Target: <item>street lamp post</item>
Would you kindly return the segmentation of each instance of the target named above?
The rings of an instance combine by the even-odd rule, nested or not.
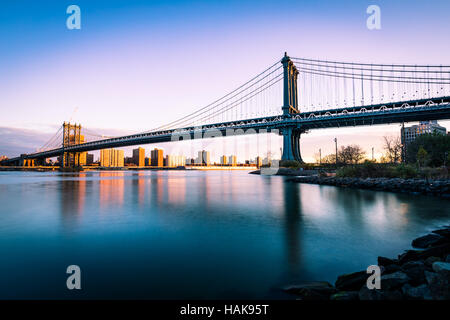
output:
[[[337,169],[338,163],[338,150],[337,143],[337,139],[335,136],[334,140],[335,144],[335,155],[336,167]]]
[[[319,166],[321,166],[321,147],[319,150]]]

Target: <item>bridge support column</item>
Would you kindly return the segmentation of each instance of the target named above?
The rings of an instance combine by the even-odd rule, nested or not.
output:
[[[303,163],[302,156],[301,158],[300,137],[302,132],[301,129],[289,127],[282,129],[283,141],[283,145],[282,160],[294,160]]]
[[[298,96],[297,81],[299,73],[295,65],[286,53],[282,59],[281,62],[283,66],[283,73],[284,77],[283,81],[283,104],[282,109],[284,117],[289,117],[293,114],[299,113],[298,104]]]
[[[81,125],[73,125],[69,123],[63,122],[63,149],[66,147],[79,144],[84,142],[84,138],[81,134]],[[73,167],[80,166],[80,152],[62,152],[61,159],[60,163],[61,167]]]

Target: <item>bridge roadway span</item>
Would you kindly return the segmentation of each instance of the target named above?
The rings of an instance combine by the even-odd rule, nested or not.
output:
[[[247,130],[252,129],[254,133],[264,132],[291,127],[306,131],[325,128],[335,128],[353,126],[363,126],[381,124],[388,124],[405,122],[435,120],[450,119],[450,97],[435,98],[382,104],[368,106],[352,107],[298,113],[287,117],[281,115],[211,124],[195,127],[190,127],[150,132],[105,139],[46,151],[29,154],[7,160],[7,162],[17,161],[22,158],[29,159],[49,158],[58,156],[65,152],[82,152],[110,148],[175,141],[185,139],[192,139],[208,137],[218,137],[227,134],[227,130],[235,130],[235,135],[249,133]]]

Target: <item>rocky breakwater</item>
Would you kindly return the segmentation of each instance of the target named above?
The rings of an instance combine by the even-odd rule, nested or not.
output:
[[[284,291],[293,295],[300,300],[450,300],[450,225],[412,241],[412,246],[418,249],[406,251],[393,259],[378,256],[378,265],[381,271],[380,284],[380,289],[367,289],[367,280],[370,275],[366,270],[339,276],[334,285],[327,282],[312,282],[285,287]]]
[[[289,181],[294,182],[327,185],[342,187],[367,189],[379,191],[385,191],[402,193],[419,194],[432,195],[450,199],[450,179],[440,180],[412,179],[390,178],[346,178],[330,177],[308,176],[303,176],[301,177],[289,178]]]

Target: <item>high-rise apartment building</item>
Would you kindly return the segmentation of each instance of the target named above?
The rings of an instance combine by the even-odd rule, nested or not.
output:
[[[145,149],[140,147],[138,148],[133,150],[133,163],[137,166],[141,166],[139,167],[145,166]]]
[[[229,165],[234,166],[238,165],[237,164],[237,157],[235,155],[231,155],[229,158]]]
[[[186,164],[186,159],[184,156],[178,155],[167,155],[165,161],[165,166],[170,167],[174,167],[185,166]]]
[[[209,166],[210,164],[210,152],[208,151],[203,150],[198,152],[198,163],[204,165]]]
[[[262,165],[262,158],[259,156],[257,156],[256,159],[256,164],[257,168],[260,168]]]
[[[228,163],[228,159],[226,155],[222,155],[224,156],[221,156],[220,160],[220,164],[223,165],[227,165]]]
[[[110,149],[102,149],[100,153],[100,165],[103,167],[123,167],[124,165],[124,151],[122,150]]]
[[[86,165],[92,165],[94,162],[94,155],[92,154],[87,153],[86,158]]]
[[[441,126],[435,121],[425,121],[418,124],[420,125],[415,125],[407,127],[401,129],[401,134],[402,144],[405,145],[415,140],[417,136],[424,134],[430,134],[434,133],[446,135],[446,128]]]
[[[155,149],[151,151],[151,166],[163,167],[164,163],[163,151],[164,150],[155,148]]]

